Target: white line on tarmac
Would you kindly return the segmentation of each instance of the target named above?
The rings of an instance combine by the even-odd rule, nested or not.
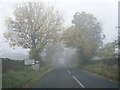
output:
[[[82,85],[82,88],[86,88],[79,82],[81,81],[79,81],[73,76],[74,79],[78,82],[81,87]]]
[[[71,73],[68,69],[68,73],[70,74]]]

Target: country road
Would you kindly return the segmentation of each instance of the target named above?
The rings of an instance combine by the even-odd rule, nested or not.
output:
[[[75,68],[65,67],[55,67],[52,71],[43,77],[39,80],[38,81],[32,88],[118,88],[118,84],[116,83],[110,82],[112,81],[104,80],[103,78],[97,77],[93,75],[87,73]]]

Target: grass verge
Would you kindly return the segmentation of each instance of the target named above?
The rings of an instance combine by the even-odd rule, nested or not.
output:
[[[91,64],[93,65],[88,65],[83,68],[83,70],[93,73],[93,74],[98,75],[102,77],[111,81],[118,82],[118,69],[117,65],[116,65],[109,67],[103,64]]]
[[[42,73],[37,75],[27,83],[26,84],[21,87],[23,88],[31,88],[31,86],[32,86],[36,83],[37,83],[38,80],[42,77],[53,69],[54,68],[51,68],[45,71],[41,72]]]
[[[40,71],[28,70],[15,71],[11,71],[4,73],[3,72],[2,79],[2,88],[30,88],[31,84],[32,85],[39,79],[47,73],[51,71],[53,69],[49,66],[43,66],[45,67],[41,67]]]

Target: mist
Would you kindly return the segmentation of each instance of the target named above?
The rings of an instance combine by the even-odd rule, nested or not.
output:
[[[110,87],[114,88],[118,87],[117,80],[119,83],[118,76],[118,57],[119,53],[117,33],[117,29],[116,29],[118,21],[117,0],[101,0],[98,2],[95,0],[90,1],[88,0],[83,1],[79,0],[45,0],[37,2],[37,0],[33,2],[29,1],[21,2],[17,2],[16,0],[12,0],[16,2],[0,2],[0,13],[1,11],[0,24],[2,29],[0,31],[0,42],[1,40],[0,47],[2,48],[0,51],[1,56],[0,57],[2,62],[0,62],[2,70],[0,76],[0,85],[2,81],[2,88],[105,88]]]
[[[75,55],[76,53],[74,48],[65,47],[63,44],[59,43],[54,43],[56,44],[47,45],[46,47],[40,54],[42,58],[43,62],[46,62],[55,66],[56,67],[63,67],[64,65],[64,67],[72,65],[74,62]]]

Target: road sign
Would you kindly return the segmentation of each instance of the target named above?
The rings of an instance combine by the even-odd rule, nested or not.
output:
[[[30,65],[35,64],[35,60],[33,59],[26,59],[25,61],[25,65]]]
[[[35,64],[35,68],[33,68],[37,71],[40,70],[40,64]]]

